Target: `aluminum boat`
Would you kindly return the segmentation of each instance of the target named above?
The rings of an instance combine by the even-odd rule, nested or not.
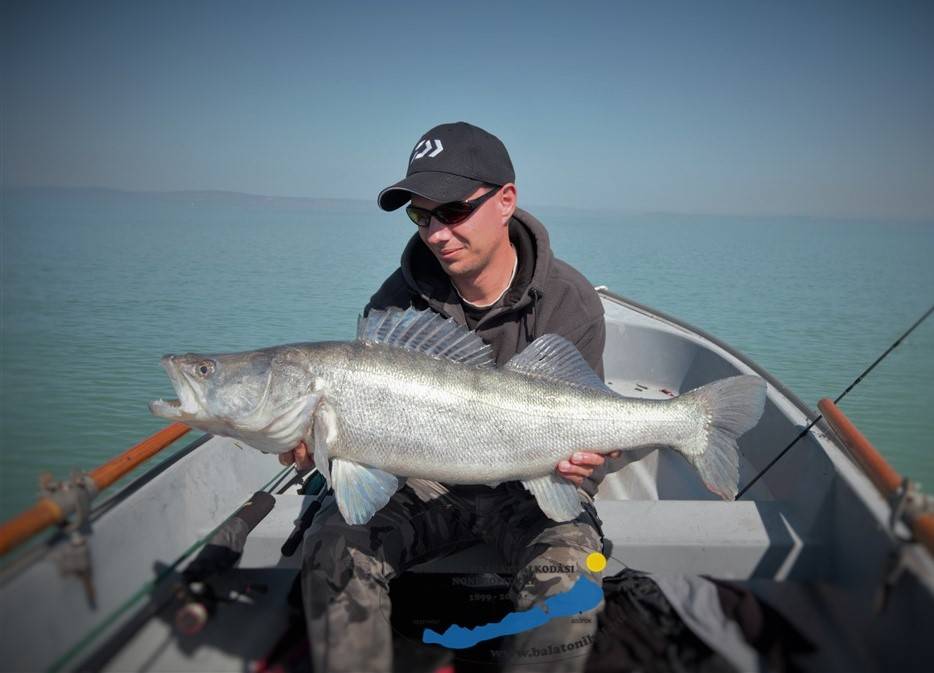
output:
[[[303,535],[314,535],[314,513],[332,501],[319,475],[282,467],[276,459],[230,439],[203,435],[98,504],[89,500],[96,487],[87,477],[51,490],[46,503],[2,527],[6,561],[0,573],[0,670],[215,671],[308,670],[307,645],[293,598]],[[922,544],[931,531],[931,515],[904,506],[911,494],[902,488],[896,500],[876,488],[886,468],[862,466],[854,456],[843,419],[833,427],[823,418],[805,434],[735,502],[722,502],[708,492],[685,461],[672,452],[657,450],[616,460],[595,501],[606,535],[607,577],[627,567],[663,576],[707,576],[742,583],[773,605],[790,607],[801,627],[829,648],[824,660],[833,670],[929,670],[934,664],[934,568],[931,552]],[[762,368],[708,333],[598,287],[606,312],[607,339],[604,357],[607,385],[625,397],[665,398],[736,373],[756,373],[769,383],[763,420],[740,440],[740,487],[748,484],[818,415]],[[393,595],[436,585],[439,578],[479,576],[470,586],[496,585],[500,562],[491,549],[475,546],[411,570],[392,587]],[[215,569],[190,582],[192,562],[202,562],[233,514],[263,503],[239,555],[206,559]],[[439,670],[439,661],[454,664],[446,670],[468,670],[454,655],[439,658],[412,640],[401,645],[397,670]],[[79,510],[28,548],[10,551],[15,542],[35,531],[37,519],[59,518],[65,509]],[[423,591],[410,602],[430,603],[432,597]],[[408,638],[405,627],[396,625],[398,642]],[[829,404],[823,409],[828,418],[837,411]]]

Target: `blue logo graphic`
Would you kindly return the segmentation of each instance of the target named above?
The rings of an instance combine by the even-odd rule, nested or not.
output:
[[[480,642],[504,635],[512,635],[536,628],[555,618],[570,616],[595,608],[603,597],[602,586],[583,576],[567,591],[544,600],[544,608],[537,606],[526,611],[510,613],[500,621],[471,628],[452,625],[442,634],[427,628],[423,633],[423,642],[429,644],[437,644],[453,649],[463,649],[471,647]]]

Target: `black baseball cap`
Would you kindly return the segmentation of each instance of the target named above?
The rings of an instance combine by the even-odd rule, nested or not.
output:
[[[440,203],[463,200],[483,184],[502,185],[516,181],[513,166],[504,144],[496,136],[463,121],[436,126],[422,136],[411,152],[405,178],[381,191],[378,197],[379,207],[387,211],[396,210],[408,202],[413,194]]]

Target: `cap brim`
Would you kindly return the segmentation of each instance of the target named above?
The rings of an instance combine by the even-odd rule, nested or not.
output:
[[[432,172],[418,172],[382,190],[378,197],[378,204],[383,210],[390,211],[398,209],[410,200],[413,194],[439,203],[464,200],[481,186],[483,182],[448,173]]]

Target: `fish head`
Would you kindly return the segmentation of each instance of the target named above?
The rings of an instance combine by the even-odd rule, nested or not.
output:
[[[205,423],[222,419],[230,421],[254,415],[266,396],[272,377],[271,358],[261,350],[257,352],[216,355],[190,353],[181,355],[165,355],[161,360],[161,364],[169,377],[177,396],[175,400],[158,400],[150,403],[150,409],[154,415],[200,427]]]
[[[174,387],[177,399],[150,402],[150,410],[154,415],[185,424],[213,434],[237,438],[263,451],[278,453],[292,449],[308,432],[319,393],[315,388],[317,382],[308,370],[308,361],[301,349],[286,346],[254,351],[215,355],[194,354],[166,355],[160,360]]]

